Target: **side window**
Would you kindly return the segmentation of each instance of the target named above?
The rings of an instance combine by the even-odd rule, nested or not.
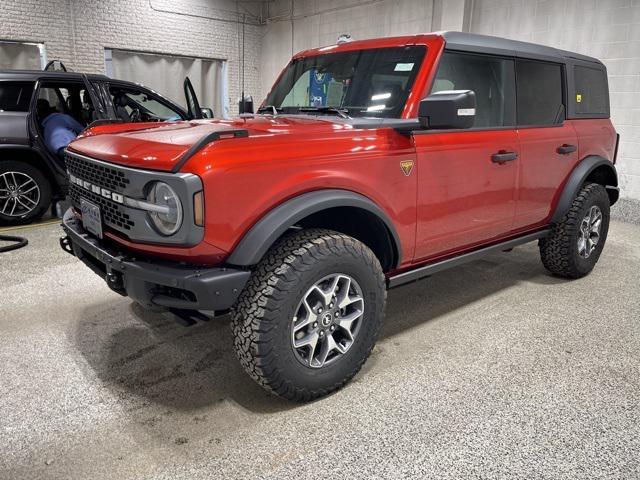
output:
[[[47,109],[54,112],[66,114],[71,116],[82,125],[85,126],[95,120],[95,110],[90,96],[82,83],[54,83],[46,82],[39,88],[38,95],[38,101],[42,100],[46,101]]]
[[[28,112],[30,102],[33,92],[34,86],[34,82],[0,82],[0,112]]]
[[[140,122],[138,121],[151,122],[174,121],[182,119],[181,114],[147,92],[114,86],[111,86],[110,90],[117,116],[127,122]]]
[[[444,52],[440,62],[431,93],[446,90],[474,90],[476,97],[476,114],[473,128],[485,128],[511,126],[515,126],[515,99],[514,64],[513,60],[487,56],[452,52]]]
[[[527,125],[551,125],[563,122],[564,117],[562,69],[561,65],[529,60],[516,60],[517,124],[522,126]]]
[[[575,107],[575,112],[579,114],[585,114],[608,115],[609,111],[608,87],[606,74],[605,70],[581,66],[574,66],[574,75],[575,97],[573,100]]]

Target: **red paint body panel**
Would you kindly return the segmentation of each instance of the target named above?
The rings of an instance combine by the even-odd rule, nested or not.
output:
[[[563,185],[566,179],[577,163],[579,156],[578,151],[564,155],[557,152],[558,147],[566,144],[577,146],[577,137],[570,119],[561,126],[538,128],[523,128],[518,131],[521,152],[518,164],[518,191],[516,212],[514,222],[514,227],[519,228],[546,223],[551,217],[555,205],[554,200],[559,185]]]
[[[190,146],[209,133],[235,129],[246,129],[250,136],[243,138],[226,138],[210,143],[185,163],[180,171],[196,174],[202,179],[205,195],[205,236],[200,245],[184,248],[133,243],[110,234],[110,239],[136,252],[207,265],[221,264],[250,228],[269,211],[286,200],[306,192],[323,189],[344,189],[364,195],[382,208],[393,222],[400,240],[403,255],[399,270],[543,226],[548,222],[566,180],[579,161],[587,155],[599,155],[612,161],[616,133],[608,119],[566,121],[562,127],[520,129],[476,130],[403,135],[389,128],[358,130],[337,117],[294,115],[258,115],[230,120],[208,120],[168,123],[106,125],[94,128],[70,145],[70,149],[81,154],[133,168],[171,171]],[[443,37],[435,34],[353,42],[299,53],[294,58],[334,52],[426,44],[427,53],[401,116],[406,119],[416,118],[419,101],[429,92],[444,45]],[[519,153],[518,160],[501,165],[491,162],[491,155],[501,150]],[[559,155],[554,151],[560,144],[577,142],[578,151],[570,155]],[[406,176],[399,165],[408,159],[415,162],[412,173]]]
[[[418,161],[418,175],[419,179],[418,198],[417,238],[415,260],[421,261],[447,250],[454,250],[467,245],[490,240],[512,230],[516,192],[517,162],[499,164],[492,162],[491,155],[501,150],[518,153],[519,149],[517,133],[513,130],[432,132],[415,136]]]

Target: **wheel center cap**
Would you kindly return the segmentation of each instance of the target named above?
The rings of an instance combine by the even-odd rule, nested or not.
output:
[[[323,326],[326,327],[328,327],[332,322],[332,315],[329,313],[328,313],[323,316],[321,321]]]

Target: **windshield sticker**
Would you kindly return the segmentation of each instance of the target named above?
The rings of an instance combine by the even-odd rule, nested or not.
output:
[[[414,63],[397,63],[394,69],[394,71],[410,71],[413,69],[414,65]]]

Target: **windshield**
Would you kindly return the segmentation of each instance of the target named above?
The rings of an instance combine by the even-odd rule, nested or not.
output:
[[[289,64],[265,101],[264,106],[286,113],[336,113],[336,109],[344,111],[350,116],[399,118],[412,87],[426,50],[424,46],[403,47],[363,50],[328,54],[296,59]]]

